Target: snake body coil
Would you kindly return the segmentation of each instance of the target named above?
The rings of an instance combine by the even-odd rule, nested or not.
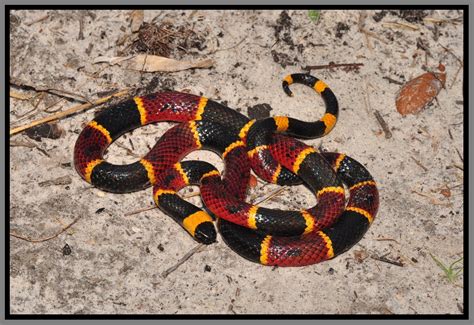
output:
[[[235,251],[247,259],[267,265],[298,266],[312,264],[329,259],[343,252],[359,241],[375,217],[378,207],[378,192],[374,181],[368,171],[354,159],[339,153],[320,153],[292,137],[311,138],[326,135],[335,125],[338,114],[337,100],[327,85],[313,76],[302,74],[294,74],[284,78],[283,87],[288,96],[292,94],[288,86],[293,83],[304,84],[316,90],[326,102],[326,113],[317,122],[305,122],[283,116],[254,121],[223,105],[203,97],[175,92],[157,93],[125,101],[103,112],[87,125],[79,136],[74,151],[75,168],[86,181],[106,191],[121,193],[140,190],[152,185],[155,203],[175,220],[199,242],[209,244],[217,240],[212,217],[217,218],[219,230],[225,242]],[[317,206],[297,211],[289,211],[259,207],[245,202],[251,167],[258,176],[272,183],[283,185],[305,184],[317,197]],[[127,165],[112,165],[102,158],[109,144],[124,133],[140,126],[160,121],[183,122],[166,131],[150,152],[137,162]],[[207,149],[217,152],[224,159],[225,169],[222,177],[212,165],[199,161],[180,161],[187,153],[198,149]],[[198,185],[207,212],[183,200],[176,194],[181,188],[193,184]],[[343,183],[349,188],[350,196],[346,205]]]

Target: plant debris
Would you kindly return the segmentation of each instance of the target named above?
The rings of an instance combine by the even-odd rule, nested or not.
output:
[[[29,129],[25,132],[29,138],[33,139],[37,141],[41,142],[41,139],[44,138],[57,139],[61,137],[64,132],[65,131],[61,128],[60,128],[56,121],[55,123],[50,123],[39,125]]]
[[[132,46],[130,54],[143,53],[167,57],[181,58],[184,53],[188,52],[189,49],[196,48],[200,51],[204,50],[207,46],[205,45],[206,39],[185,26],[176,26],[168,22],[165,22],[161,24],[151,24],[146,22],[143,23],[138,31],[138,38]]]
[[[299,60],[295,57],[296,58],[291,58],[288,54],[280,52],[275,51],[277,50],[272,50],[271,53],[273,59],[275,63],[279,63],[284,69],[287,66],[295,65],[295,62],[299,62]]]
[[[390,264],[401,267],[403,267],[406,265],[398,260],[400,259],[398,257],[397,260],[388,259],[386,256],[390,253],[387,253],[382,256],[379,256],[375,254],[372,254],[370,257],[375,260],[376,260]]]
[[[250,119],[261,119],[269,117],[271,112],[273,108],[268,104],[266,103],[262,103],[264,104],[258,104],[251,107],[248,107],[247,114]]]
[[[310,20],[317,24],[318,23],[320,18],[321,12],[320,10],[308,10],[308,16]]]
[[[129,90],[130,89],[126,89],[115,93],[109,96],[101,98],[90,103],[89,102],[75,106],[64,111],[59,112],[38,120],[36,120],[25,125],[20,126],[10,129],[10,136],[15,134],[39,125],[52,121],[57,120],[75,113],[88,109],[106,102],[111,99],[115,97],[120,97],[128,94]]]
[[[396,29],[403,29],[415,31],[415,30],[419,30],[419,27],[416,25],[408,23],[394,22],[386,22],[388,23],[383,23],[382,26],[385,27]]]
[[[432,11],[426,10],[410,10],[402,9],[404,10],[392,11],[391,13],[405,20],[410,23],[416,23],[423,22],[423,18],[427,17],[431,12]]]
[[[214,60],[210,59],[205,59],[193,61],[179,61],[161,56],[140,54],[132,57],[99,57],[94,60],[94,63],[108,63],[111,65],[117,64],[125,67],[127,69],[146,72],[172,72],[195,68],[208,68],[214,65]]]
[[[150,81],[145,87],[143,91],[143,94],[147,94],[152,93],[158,90],[163,91],[173,91],[177,85],[177,83],[176,79],[167,77],[164,73],[156,73]]]
[[[282,41],[288,45],[289,45],[291,50],[293,50],[295,45],[292,39],[291,34],[291,29],[292,25],[291,18],[288,14],[288,12],[284,10],[280,14],[279,18],[277,19],[276,24],[274,28],[275,30],[274,34],[277,41],[277,42]]]
[[[353,254],[355,259],[359,264],[363,262],[369,255],[367,251],[363,249],[359,250],[354,250]]]
[[[301,68],[304,70],[308,70],[306,71],[321,69],[328,69],[333,71],[337,68],[342,68],[343,71],[348,72],[353,71],[358,72],[361,66],[365,66],[364,65],[363,63],[349,63],[335,64],[337,63],[331,61],[330,63],[326,65],[322,65],[306,66]]]
[[[68,185],[72,183],[72,180],[70,176],[66,175],[66,176],[59,177],[55,179],[51,180],[49,180],[38,183],[38,186],[42,187],[54,185]]]
[[[194,68],[209,68],[214,65],[214,61],[211,59],[206,59],[194,61],[179,61],[158,56],[142,55],[138,55],[129,61],[129,65],[126,67],[129,69],[147,72],[165,71],[168,72],[179,71]]]
[[[383,10],[376,12],[372,17],[372,19],[376,22],[380,22],[388,13],[388,11],[384,10]]]
[[[336,26],[336,32],[335,36],[338,38],[342,38],[343,35],[348,33],[347,32],[351,29],[350,28],[347,24],[340,22],[338,22]]]
[[[446,75],[444,66],[441,63],[438,68],[441,72],[437,73],[429,72],[423,74],[407,82],[401,89],[396,99],[396,106],[397,110],[401,115],[416,114],[425,108],[437,96],[441,89],[445,87],[446,79]]]
[[[131,23],[130,21],[131,30],[133,33],[138,32],[140,28],[143,23],[144,19],[144,10],[133,10],[130,15],[130,17]]]
[[[162,278],[165,278],[170,274],[175,271],[178,267],[184,263],[191,257],[196,253],[199,252],[203,251],[207,246],[203,244],[199,244],[193,248],[187,253],[173,266],[161,273]]]
[[[441,193],[444,197],[448,198],[451,197],[452,194],[451,193],[450,187],[449,189],[446,185],[446,188],[444,188],[440,190],[440,195]]]
[[[34,243],[46,242],[57,237],[61,234],[66,231],[79,221],[81,219],[82,215],[81,215],[75,219],[69,224],[64,227],[58,232],[52,235],[46,237],[38,238],[33,238],[17,234],[17,233],[13,231],[9,235],[15,238]]]
[[[390,139],[392,136],[392,134],[388,125],[378,110],[375,110],[374,113],[375,116],[380,125],[381,126],[384,133],[386,139]]]

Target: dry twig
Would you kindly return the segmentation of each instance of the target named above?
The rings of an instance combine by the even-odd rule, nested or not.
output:
[[[36,239],[16,234],[17,233],[11,232],[10,231],[10,236],[26,241],[36,243],[48,241],[57,237],[61,234],[66,231],[74,225],[81,217],[82,219],[82,215],[81,215],[75,219],[68,225],[62,228],[62,230],[55,234],[47,237]]]
[[[378,241],[392,241],[398,243],[396,244],[400,244],[396,239],[390,238],[389,238],[380,237],[375,239]]]
[[[421,162],[416,159],[412,156],[411,155],[412,160],[420,167],[426,172],[429,170],[425,167],[425,166],[421,164]]]
[[[419,195],[430,199],[430,203],[434,205],[448,206],[452,206],[452,203],[448,202],[442,202],[442,201],[424,193],[416,191],[417,190],[412,190],[412,193],[418,194]]]
[[[372,255],[371,256],[372,259],[387,263],[401,267],[405,266],[404,265],[402,262],[394,261],[387,258],[384,256],[388,255],[388,253],[382,256]]]
[[[116,145],[121,148],[125,150],[128,153],[126,154],[135,158],[141,158],[141,155],[135,153],[129,148],[119,142],[116,142]]]
[[[239,41],[239,42],[232,46],[228,48],[222,49],[217,49],[213,51],[212,51],[208,54],[213,54],[220,51],[225,51],[233,49],[237,47],[246,40],[248,36],[246,36]]]
[[[77,40],[84,40],[84,32],[83,34],[84,26],[84,15],[81,13],[79,16],[79,31],[78,35]]]
[[[399,85],[404,85],[404,83],[393,79],[389,77],[385,76],[382,78],[385,79],[389,81],[389,83],[393,83]]]
[[[288,186],[284,186],[271,193],[266,197],[262,199],[259,201],[253,203],[254,205],[258,205],[263,203],[279,195],[288,189]],[[255,199],[256,199],[255,197],[252,201]]]
[[[20,132],[35,126],[59,119],[70,115],[90,108],[98,105],[104,103],[112,98],[116,97],[120,97],[126,95],[131,89],[125,89],[114,94],[106,97],[101,98],[91,103],[86,103],[75,106],[65,111],[57,113],[41,119],[32,122],[26,125],[21,126],[14,128],[10,130],[10,136]]]
[[[367,46],[371,51],[373,49],[371,43],[370,45],[369,37],[375,38],[385,44],[389,44],[387,42],[375,33],[367,30],[366,28],[365,30],[365,20],[367,16],[367,13],[363,11],[364,12],[360,12],[358,24],[358,28],[359,32],[363,33],[366,39],[367,45]]]
[[[59,99],[59,100],[44,108],[43,111],[50,114],[55,113],[63,108],[61,107],[63,106],[59,106],[59,107],[55,109],[50,109],[53,107],[61,103],[66,101],[66,99],[64,98]]]
[[[11,123],[15,124],[30,117],[37,109],[39,105],[43,99],[46,93],[44,92],[42,92],[40,93],[34,97],[32,101],[37,98],[38,98],[32,109],[23,114],[19,115],[17,115],[18,119]]]
[[[10,82],[11,85],[21,88],[29,90],[33,90],[37,92],[44,92],[52,94],[58,96],[64,97],[78,101],[82,103],[89,102],[89,100],[85,97],[66,90],[46,87],[42,87],[34,86],[28,84],[22,81],[15,78],[13,78]]]
[[[164,278],[165,278],[171,273],[175,271],[178,267],[188,260],[191,256],[198,252],[202,251],[207,246],[203,244],[199,244],[192,249],[186,254],[173,266],[169,268],[160,275]]]
[[[459,17],[448,19],[439,18],[431,17],[427,17],[423,18],[423,21],[427,23],[438,24],[449,24],[447,23],[454,24],[454,25],[463,21],[463,17]]]
[[[416,31],[414,30],[419,30],[419,27],[416,25],[407,23],[397,22],[389,22],[381,24],[384,27],[388,27],[395,28],[406,29]]]
[[[45,15],[40,17],[29,22],[26,22],[25,24],[26,26],[30,26],[36,23],[46,20],[49,16],[48,14]]]
[[[129,216],[143,212],[155,209],[156,207],[157,206],[153,206],[145,208],[144,208],[130,212],[129,212],[123,215],[125,216]]]
[[[450,49],[446,47],[441,44],[439,44],[443,49],[449,53],[458,61],[459,65],[459,67],[455,74],[455,75],[449,89],[451,89],[457,80],[457,78],[461,69],[463,69],[464,65],[463,60],[462,60]]]
[[[455,148],[456,151],[461,161],[464,162],[463,157],[457,148]]]
[[[375,109],[374,114],[377,120],[382,128],[384,132],[385,136],[386,139],[390,139],[392,136],[392,134],[388,126],[388,125],[383,118],[378,110],[376,110]]]
[[[353,63],[337,64],[333,62],[328,63],[330,64],[324,65],[306,66],[301,69],[305,70],[309,70],[328,69],[332,69],[342,67],[342,68],[358,70],[359,68],[360,67],[365,65],[362,63]]]
[[[463,171],[464,171],[464,168],[463,167],[456,164],[452,164],[451,166],[459,169]]]
[[[28,94],[24,94],[17,92],[11,89],[9,93],[10,97],[21,100],[29,100],[35,96],[35,95]]]
[[[12,147],[19,147],[19,146],[23,147],[32,148],[36,148],[37,146],[36,144],[27,139],[11,139],[9,145]]]

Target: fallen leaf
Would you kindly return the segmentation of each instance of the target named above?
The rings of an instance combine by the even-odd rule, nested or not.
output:
[[[127,69],[148,72],[171,72],[197,68],[211,68],[214,64],[214,60],[210,59],[199,60],[197,61],[179,61],[166,58],[162,56],[144,54],[140,54],[135,56],[116,56],[112,57],[98,56],[93,62],[94,64],[99,63],[107,63],[111,65],[117,64],[123,66]]]
[[[39,186],[42,187],[54,185],[67,185],[71,184],[72,181],[70,177],[66,175],[52,180],[49,180],[38,183]]]
[[[451,197],[451,192],[449,188],[443,188],[445,189],[441,189],[440,192],[443,196],[448,198]]]
[[[441,72],[438,73],[430,72],[425,73],[407,82],[401,89],[396,99],[396,106],[397,110],[401,115],[414,114],[419,112],[436,97],[445,84],[446,80],[446,74],[444,71],[444,66],[440,64],[439,69]]]
[[[112,57],[98,56],[93,62],[93,64],[102,63],[108,63],[111,65],[119,64],[124,61],[133,58],[133,56],[121,57]]]
[[[131,24],[130,22],[131,30],[134,33],[138,31],[144,20],[144,10],[133,10],[130,15],[131,19]]]
[[[129,60],[126,68],[128,69],[147,72],[171,72],[184,70],[194,68],[207,68],[211,67],[215,62],[211,59],[207,59],[195,61],[179,61],[172,59],[167,58],[160,56],[148,55],[140,54]]]
[[[120,57],[108,57],[98,56],[93,62],[94,64],[99,63],[107,63],[111,65],[124,65],[126,69],[148,72],[172,72],[195,68],[208,68],[214,65],[214,60],[210,59],[206,59],[195,61],[180,61],[160,56],[141,54],[136,56]]]
[[[368,255],[367,251],[363,250],[354,250],[354,257],[355,259],[358,263],[362,263],[368,256]]]

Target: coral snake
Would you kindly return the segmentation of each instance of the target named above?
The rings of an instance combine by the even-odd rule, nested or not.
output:
[[[216,234],[213,221],[217,219],[218,229],[225,243],[246,259],[266,265],[291,266],[303,266],[330,259],[347,250],[360,240],[371,224],[378,210],[379,199],[376,185],[371,175],[360,163],[344,154],[321,152],[295,139],[320,137],[330,132],[338,118],[338,103],[334,94],[324,82],[308,74],[291,74],[283,80],[284,91],[292,97],[289,84],[297,83],[312,87],[324,100],[327,112],[316,122],[306,122],[282,116],[253,120],[223,105],[201,96],[176,92],[163,92],[137,97],[120,103],[102,112],[84,128],[77,140],[74,150],[75,168],[86,181],[103,190],[118,193],[137,191],[153,185],[153,197],[157,206],[176,221],[199,242],[207,244],[215,242]],[[267,182],[283,185],[305,184],[318,199],[315,207],[291,211],[265,208],[245,202],[251,169]],[[103,155],[108,146],[124,133],[141,126],[160,121],[181,122],[164,133],[153,148],[139,161],[126,165],[114,165],[104,160]],[[215,167],[205,161],[181,161],[190,151],[206,148],[217,153],[224,159],[225,168],[222,176]],[[188,185],[199,185],[204,211],[179,197],[177,191]],[[349,197],[346,203],[344,184],[349,190]]]

